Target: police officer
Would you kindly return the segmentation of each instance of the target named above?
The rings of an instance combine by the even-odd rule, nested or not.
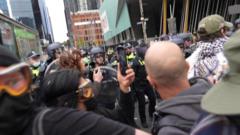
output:
[[[114,72],[110,66],[107,66],[107,63],[105,59],[105,54],[104,50],[100,47],[93,47],[90,52],[91,56],[92,54],[92,59],[95,65],[92,71],[91,73],[90,71],[90,76],[89,78],[93,80],[95,82],[97,82],[101,84],[101,87],[98,95],[96,98],[96,99],[99,104],[100,105],[109,109],[114,109],[115,107],[116,100],[118,96],[119,90],[119,88],[116,76],[116,72]]]
[[[235,27],[235,31],[239,30],[240,28],[240,18],[236,20],[235,21],[234,23]]]
[[[40,61],[40,55],[35,52],[36,51],[31,51],[27,56],[29,64],[30,64],[31,69],[33,77],[33,81],[34,83],[37,79],[38,78],[39,78],[40,71],[39,70],[41,62]]]
[[[133,64],[132,66],[134,70],[136,77],[135,75],[134,89],[135,87],[136,96],[138,101],[140,118],[142,126],[142,127],[147,128],[148,126],[146,119],[145,108],[145,96],[146,94],[149,100],[149,107],[148,111],[150,118],[151,118],[155,110],[156,100],[156,98],[153,90],[151,86],[146,78],[147,76],[145,68],[144,58],[147,47],[145,44],[141,44],[140,46],[136,48],[137,55],[135,59],[133,60]]]
[[[61,44],[57,42],[51,44],[47,47],[48,59],[46,63],[48,65],[44,76],[46,76],[48,74],[52,72],[54,72],[59,69],[59,67],[57,63],[57,59],[59,58],[63,51],[63,48]]]
[[[184,48],[185,58],[188,58],[193,52],[193,50],[191,46],[193,43],[192,38],[192,34],[190,33],[180,33],[179,35],[178,33],[178,38],[181,38],[183,40],[184,44]]]
[[[30,65],[31,70],[32,74],[32,79],[34,86],[39,87],[41,81],[42,81],[44,73],[45,67],[46,69],[44,62],[41,61],[41,57],[40,54],[36,53],[35,51],[31,51],[27,56],[29,65]]]
[[[179,37],[176,37],[170,40],[170,41],[178,45],[181,49],[184,54],[185,58],[187,58],[193,53],[193,49],[188,45],[185,45],[185,42],[183,38]]]
[[[125,46],[126,53],[127,57],[126,55],[128,63],[128,64],[132,65],[133,61],[135,58],[135,56],[132,49],[132,45],[130,43],[126,43]]]
[[[128,65],[132,66],[133,64],[133,62],[136,57],[133,51],[133,49],[132,44],[128,43],[127,42],[124,46],[126,53],[126,57]],[[136,82],[133,82],[133,85],[132,83],[131,88],[133,96],[134,101],[136,101],[136,91],[135,93],[136,89],[134,84]],[[140,44],[144,41],[140,40],[138,41],[139,43],[137,44]]]

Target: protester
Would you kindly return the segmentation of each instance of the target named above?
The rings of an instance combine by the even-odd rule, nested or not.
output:
[[[239,80],[240,73],[239,69],[240,63],[240,31],[237,31],[226,43],[224,47],[224,52],[229,62],[230,68],[229,73],[224,76],[221,82],[217,84],[204,96],[202,100],[201,105],[204,110],[210,114],[205,114],[205,116],[201,118],[196,126],[193,130],[191,134],[192,135],[240,135],[240,109],[239,105],[240,93],[239,89],[240,87],[240,78]]]
[[[115,108],[111,110],[99,105],[97,101],[99,87],[97,87],[87,79],[83,77],[79,71],[71,69],[61,70],[51,74],[45,78],[42,88],[42,91],[44,91],[43,101],[45,102],[47,106],[57,107],[65,107],[78,108],[76,109],[91,111],[104,116],[111,119],[133,126],[135,127],[133,117],[129,115],[133,113],[134,109],[131,94],[131,92],[126,84],[130,85],[134,78],[134,73],[132,69],[126,70],[127,74],[124,78],[119,72],[119,83],[121,88],[120,95],[119,105]],[[85,85],[79,85],[83,83]]]
[[[32,104],[31,99],[29,95],[29,88],[31,84],[31,75],[30,70],[28,65],[19,61],[10,51],[1,46],[0,47],[0,107],[1,105],[0,114],[0,135],[34,135],[38,134],[57,135],[77,135],[93,135],[97,134],[106,135],[135,135],[143,135],[148,134],[141,131],[107,119],[103,117],[87,112],[66,108],[35,108]]]
[[[80,71],[83,72],[85,71],[85,65],[84,60],[82,56],[81,51],[77,49],[73,49],[70,53],[70,51],[66,51],[62,53],[59,57],[59,65],[60,69],[75,69]]]
[[[101,72],[94,74],[95,81],[93,83],[88,82],[90,83],[86,86],[91,86],[91,88],[95,89],[95,94],[86,100],[80,101],[76,99],[79,99],[77,92],[79,84],[79,80],[86,80],[86,76],[84,75],[84,71],[85,67],[80,54],[81,52],[78,50],[72,50],[72,52],[64,52],[60,57],[60,65],[61,69],[64,69],[50,75],[46,76],[41,89],[42,93],[40,100],[44,101],[47,106],[62,106],[76,108],[83,109],[97,113],[109,118],[113,119],[132,126],[137,127],[133,119],[134,107],[132,99],[131,92],[124,94],[123,90],[119,89],[120,96],[117,107],[111,110],[103,106],[98,101],[99,91],[103,90],[102,89],[101,84],[103,77],[102,75],[97,75]],[[132,69],[127,70],[128,74],[134,73]],[[123,86],[122,85],[122,81],[118,79],[119,87]],[[79,71],[74,71],[74,69]],[[69,69],[71,70],[64,70]]]
[[[187,60],[190,65],[190,68],[188,78],[197,77],[201,77],[208,78],[213,83],[215,83],[220,80],[227,70],[228,64],[223,52],[223,45],[227,40],[226,36],[224,34],[224,26],[228,27],[229,23],[224,20],[224,18],[218,15],[211,15],[204,18],[199,22],[198,29],[198,33],[200,37],[200,41],[197,43],[197,47],[198,47],[195,51]]]
[[[154,88],[160,95],[163,101],[157,104],[153,119],[154,119],[152,133],[155,135],[171,135],[175,134],[180,135],[188,135],[195,122],[200,115],[202,111],[200,106],[200,102],[202,97],[211,86],[209,82],[204,79],[198,78],[194,79],[192,86],[188,80],[187,76],[189,67],[188,63],[186,62],[183,54],[180,48],[174,43],[164,41],[166,42],[161,42],[151,43],[150,47],[147,52],[145,58],[145,65],[148,75],[147,77],[150,83]]]

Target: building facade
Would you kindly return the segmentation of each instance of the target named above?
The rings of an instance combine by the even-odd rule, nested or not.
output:
[[[73,47],[74,43],[74,42],[73,38],[74,34],[72,30],[72,26],[74,25],[71,18],[71,14],[73,14],[79,11],[81,11],[94,10],[99,8],[102,1],[103,0],[64,0],[64,6],[66,21],[68,32],[68,34],[67,34],[69,38],[70,42],[70,43]]]
[[[11,9],[9,10],[10,17],[30,27],[35,29],[36,27],[33,11],[32,5],[32,1],[30,0],[9,0],[10,5]]]
[[[9,11],[7,3],[7,0],[0,0],[0,9],[3,13],[4,15],[9,16]]]
[[[54,41],[52,26],[48,11],[45,0],[32,0],[32,4],[34,15],[35,20],[36,24],[36,29],[39,31],[39,35],[41,39],[42,43],[48,42],[49,43],[55,42]]]
[[[77,12],[71,14],[72,28],[74,42],[74,46],[77,47],[84,47],[94,45],[100,45],[104,44],[104,41],[102,33],[101,24],[99,13],[99,11],[97,10],[89,10],[85,11],[81,11]]]

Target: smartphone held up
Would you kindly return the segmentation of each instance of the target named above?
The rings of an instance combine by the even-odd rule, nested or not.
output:
[[[118,59],[120,66],[121,73],[122,75],[126,75],[127,66],[128,66],[126,55],[125,48],[123,47],[118,47],[117,50]]]

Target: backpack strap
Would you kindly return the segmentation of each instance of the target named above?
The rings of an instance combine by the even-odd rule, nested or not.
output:
[[[196,127],[194,127],[191,133],[191,135],[195,135],[196,134],[203,129],[209,126],[209,125],[213,125],[211,124],[215,123],[219,121],[222,121],[222,117],[219,117],[215,115],[211,114],[208,115],[203,118],[198,122]]]
[[[160,130],[159,122],[161,118],[162,119],[166,114],[165,114],[161,112],[161,113],[157,111],[156,110],[153,114],[153,118],[152,125],[153,125],[151,129],[151,133],[154,135],[157,135],[159,130]]]
[[[47,112],[48,114],[48,112],[52,110],[50,108],[46,108],[46,109],[41,110],[36,116],[34,119],[33,123],[32,132],[33,135],[44,135],[43,123],[43,119]]]

